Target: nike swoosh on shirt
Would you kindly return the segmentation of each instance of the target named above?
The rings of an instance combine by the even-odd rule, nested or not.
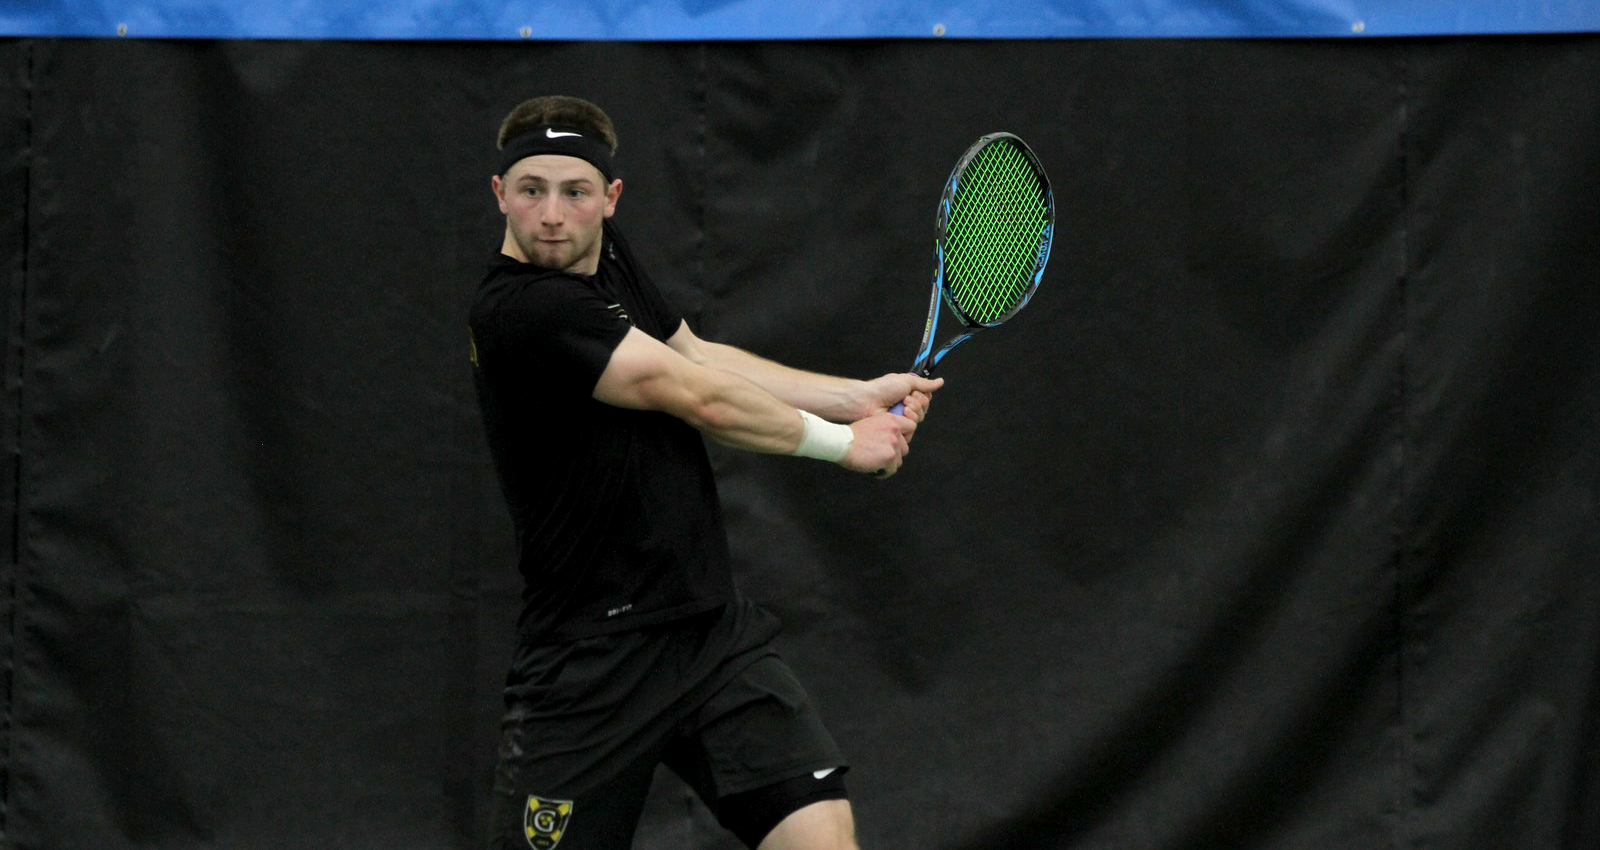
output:
[[[572,137],[581,136],[581,133],[571,132],[557,131],[552,128],[547,128],[546,134],[547,138]]]

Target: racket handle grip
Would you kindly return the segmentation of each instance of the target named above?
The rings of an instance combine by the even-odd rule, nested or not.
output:
[[[905,402],[902,400],[889,408],[888,412],[895,415],[904,415],[905,407]],[[928,370],[914,368],[907,373],[913,376],[928,377]]]

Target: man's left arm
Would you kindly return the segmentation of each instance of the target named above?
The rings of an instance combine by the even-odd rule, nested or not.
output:
[[[919,422],[926,413],[932,393],[944,383],[942,378],[932,380],[905,373],[893,373],[865,381],[822,374],[789,367],[733,346],[701,339],[684,322],[667,342],[669,346],[696,363],[738,375],[756,384],[786,403],[831,421],[849,423],[885,411],[903,400],[906,404],[905,415]]]

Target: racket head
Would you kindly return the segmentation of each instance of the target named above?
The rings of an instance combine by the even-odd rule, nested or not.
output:
[[[999,131],[980,138],[959,158],[947,181],[938,208],[935,264],[944,301],[963,326],[970,328],[993,327],[1006,321],[1027,304],[1039,285],[1049,257],[1055,225],[1055,208],[1049,180],[1036,155],[1017,135]]]

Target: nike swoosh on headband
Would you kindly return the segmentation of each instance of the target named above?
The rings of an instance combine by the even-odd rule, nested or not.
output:
[[[553,128],[547,128],[546,133],[546,137],[549,138],[570,137],[581,136],[581,133],[571,132],[557,131]]]

